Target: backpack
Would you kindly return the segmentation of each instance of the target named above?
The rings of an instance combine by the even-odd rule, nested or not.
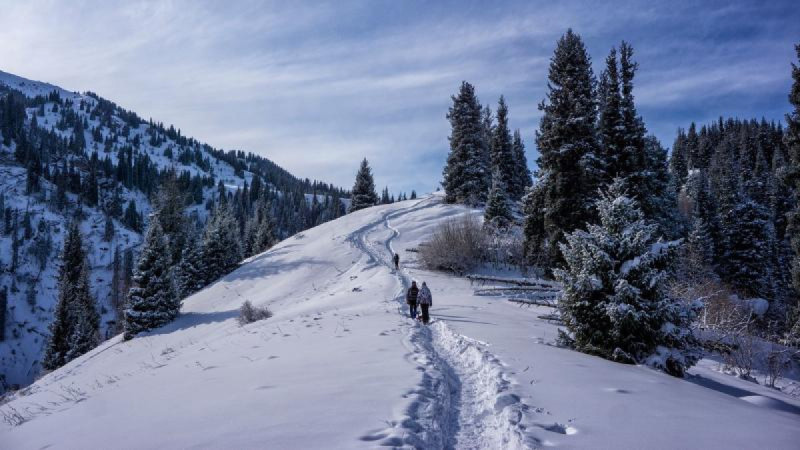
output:
[[[423,286],[420,290],[419,294],[418,295],[418,300],[419,304],[424,305],[432,305],[432,296],[430,291],[427,286]]]

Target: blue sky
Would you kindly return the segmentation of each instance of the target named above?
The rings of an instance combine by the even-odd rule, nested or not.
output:
[[[320,179],[350,188],[359,160],[366,155],[372,164],[378,187],[389,186],[391,191],[430,191],[438,184],[448,148],[449,125],[445,117],[451,97],[463,79],[473,83],[482,102],[494,105],[502,93],[508,99],[511,126],[522,130],[531,164],[536,156],[533,139],[539,116],[537,105],[545,96],[547,66],[558,37],[570,26],[584,38],[598,73],[609,49],[624,39],[633,44],[639,67],[634,95],[649,131],[670,147],[677,129],[693,121],[704,123],[723,115],[781,120],[789,108],[790,64],[794,59],[793,43],[800,42],[800,9],[794,1],[744,2],[532,2],[406,1],[258,2],[228,1],[117,2],[5,1],[0,12],[0,70],[80,91],[90,90],[142,115],[179,127],[185,133],[217,147],[241,149],[266,156],[299,176]]]

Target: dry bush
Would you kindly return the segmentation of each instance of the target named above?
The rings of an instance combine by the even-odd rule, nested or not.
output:
[[[486,243],[487,247],[485,256],[488,262],[492,264],[495,268],[500,268],[508,266],[517,266],[525,270],[526,262],[524,252],[524,237],[519,227],[511,227],[497,228],[490,225],[485,225],[484,230],[486,237]]]
[[[473,269],[477,265],[485,259],[487,244],[487,238],[479,220],[471,215],[467,214],[456,218],[448,220],[434,229],[429,241],[419,247],[420,259],[427,269],[451,271],[462,274]]]
[[[718,351],[722,355],[726,368],[733,371],[742,378],[751,379],[751,372],[755,365],[761,358],[760,341],[754,332],[756,318],[748,304],[737,300],[732,290],[715,278],[698,278],[676,281],[670,286],[671,292],[675,297],[700,301],[703,305],[695,325],[704,332],[705,347]]]
[[[272,317],[272,312],[266,307],[254,307],[251,302],[248,300],[241,305],[238,320],[241,325],[252,323],[256,321],[263,320]]]

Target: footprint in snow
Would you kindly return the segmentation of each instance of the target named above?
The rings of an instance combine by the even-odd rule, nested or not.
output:
[[[549,425],[542,424],[538,424],[538,426],[548,431],[560,434],[569,435],[575,435],[578,431],[576,428],[566,425],[558,423],[553,424]]]
[[[607,392],[615,393],[628,394],[632,392],[630,391],[625,389],[615,388],[604,388],[603,390]]]

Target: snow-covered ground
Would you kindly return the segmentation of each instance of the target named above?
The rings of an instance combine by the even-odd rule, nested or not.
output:
[[[224,279],[186,300],[181,317],[173,324],[124,343],[118,337],[34,383],[0,407],[6,423],[0,424],[0,448],[349,448],[387,446],[430,448],[518,448],[550,446],[577,448],[735,448],[796,449],[800,438],[800,403],[780,393],[699,367],[686,379],[676,379],[644,367],[622,365],[552,346],[558,327],[539,318],[548,308],[522,308],[496,297],[476,296],[468,280],[416,269],[413,251],[434,225],[454,215],[471,212],[461,207],[442,204],[436,196],[363,210],[289,238],[266,253],[252,258]],[[434,293],[433,322],[428,328],[406,317],[402,293],[411,278],[427,281]],[[236,322],[237,308],[245,299],[271,308],[275,316],[243,327]],[[404,268],[396,274],[388,264],[391,250],[399,251]]]

